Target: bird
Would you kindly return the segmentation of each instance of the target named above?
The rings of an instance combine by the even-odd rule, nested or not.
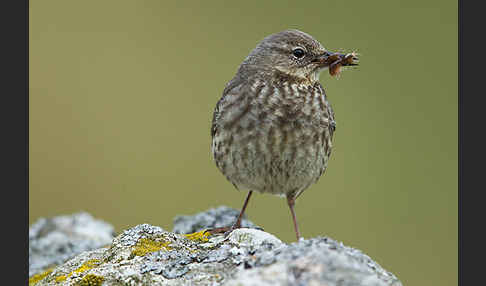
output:
[[[211,152],[217,168],[236,189],[248,191],[244,204],[233,226],[210,229],[210,233],[227,233],[241,227],[241,221],[253,192],[266,193],[286,197],[292,218],[297,241],[301,237],[294,208],[296,199],[311,185],[317,182],[326,170],[331,153],[333,138],[336,127],[335,115],[324,89],[319,81],[321,71],[327,68],[332,76],[341,73],[341,67],[358,65],[357,53],[344,54],[328,51],[322,44],[307,33],[294,29],[289,29],[265,37],[249,54],[239,66],[235,75],[226,85],[215,107],[211,127]]]

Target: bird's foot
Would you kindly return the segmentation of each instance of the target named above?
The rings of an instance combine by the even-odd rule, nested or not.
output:
[[[228,226],[224,227],[216,228],[205,230],[205,233],[209,233],[209,235],[219,234],[223,234],[226,238],[234,229],[244,228],[240,225],[231,225],[233,226]],[[254,229],[257,229],[263,231],[263,228],[259,227],[255,227]]]
[[[232,231],[236,229],[241,228],[241,225],[231,225],[233,226],[229,226],[216,228],[206,230],[205,232],[211,234],[209,235],[220,234],[224,234],[225,237],[227,237]]]

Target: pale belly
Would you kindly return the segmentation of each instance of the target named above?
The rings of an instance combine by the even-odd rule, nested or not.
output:
[[[280,130],[271,126],[263,126],[258,130],[240,135],[226,134],[232,136],[232,140],[224,140],[218,149],[224,153],[219,158],[218,166],[223,173],[238,189],[255,191],[280,195],[289,195],[296,196],[318,180],[325,171],[331,150],[331,142],[328,128],[296,128],[296,126],[287,126]]]

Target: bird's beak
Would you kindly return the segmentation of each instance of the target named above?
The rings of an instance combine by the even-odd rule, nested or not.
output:
[[[314,61],[318,63],[320,67],[324,68],[329,66],[334,63],[338,63],[338,62],[343,66],[354,66],[358,65],[359,60],[354,52],[352,53],[344,54],[338,53],[334,53],[328,51],[323,54],[318,56]]]

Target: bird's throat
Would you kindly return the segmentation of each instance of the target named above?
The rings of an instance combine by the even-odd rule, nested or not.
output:
[[[292,84],[303,85],[313,85],[317,82],[319,81],[319,77],[320,71],[318,72],[313,72],[307,75],[293,74],[289,72],[283,71],[276,69],[273,75],[274,79],[274,81],[278,83],[281,82],[286,82],[292,85]]]

